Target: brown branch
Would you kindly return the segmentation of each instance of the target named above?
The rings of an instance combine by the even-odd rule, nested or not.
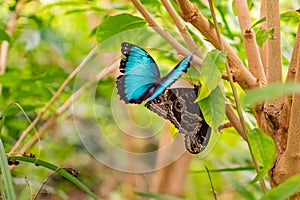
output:
[[[236,0],[234,1],[240,26],[245,49],[248,62],[248,66],[250,71],[261,83],[265,84],[266,82],[266,78],[265,76],[263,67],[260,56],[259,51],[258,45],[256,43],[256,37],[253,31],[248,29],[251,27],[251,22],[249,14],[249,10],[247,4],[247,2],[243,0]]]
[[[267,42],[263,43],[262,48],[259,48],[261,60],[264,68],[265,75],[267,78],[266,65],[266,43]],[[264,18],[265,16],[266,18],[266,0],[262,0],[261,3],[260,15],[260,19]],[[267,29],[267,25],[266,22],[262,22],[264,23],[261,23],[259,27],[261,28],[259,29],[263,29],[265,30]]]
[[[161,1],[168,12],[170,16],[173,20],[174,21],[177,28],[181,34],[183,38],[188,45],[190,49],[195,50],[196,50],[196,55],[201,58],[203,58],[203,52],[199,49],[189,33],[186,28],[182,21],[182,20],[173,7],[169,0],[161,0]]]
[[[230,122],[237,131],[245,141],[247,141],[247,137],[244,132],[239,118],[237,116],[233,110],[230,105],[226,104],[226,115],[228,118]]]
[[[300,22],[298,25],[298,29],[296,35],[295,42],[291,58],[287,75],[286,81],[294,81],[296,72],[297,62],[299,62],[299,58],[298,55],[299,51],[300,37]]]
[[[282,80],[282,70],[281,49],[280,27],[280,25],[279,0],[266,0],[267,18],[267,28],[270,29],[274,28],[274,35],[268,38],[267,43],[267,50],[266,65],[267,75],[268,73],[267,79],[268,83],[279,82],[283,81]]]
[[[187,0],[177,0],[178,4],[180,8],[182,17],[185,21],[189,22],[203,34],[209,42],[210,42],[218,49],[220,49],[220,44],[218,41],[218,39],[213,27],[209,23],[207,19],[199,12],[196,6]],[[242,62],[236,54],[236,53],[225,40],[226,39],[222,38],[222,42],[224,49],[227,53],[228,63],[229,61],[230,71],[233,76],[233,80],[239,83],[240,86],[244,89],[249,89],[254,88],[259,86],[259,82],[257,80],[244,66]]]
[[[226,67],[226,71],[228,75],[230,83],[231,88],[233,92],[234,98],[237,107],[238,117],[239,115],[240,124],[242,128],[242,132],[240,134],[246,138],[246,141],[250,152],[251,158],[255,167],[257,173],[259,173],[260,170],[259,165],[255,158],[254,157],[250,144],[248,143],[247,132],[245,125],[245,122],[243,114],[242,108],[239,101],[237,91],[232,79],[232,77],[230,73],[228,64],[227,62],[225,63]],[[223,50],[223,46],[219,30],[217,24],[216,16],[213,5],[212,0],[208,0],[210,7],[211,12],[212,14],[216,32],[220,46],[220,50],[224,51]],[[261,186],[264,191],[267,191],[267,188],[265,183],[263,179],[259,180]]]
[[[286,150],[283,154],[277,165],[277,172],[279,173],[275,173],[276,177],[275,176],[276,184],[278,184],[282,182],[288,178],[296,174],[300,174],[300,154],[299,150],[300,132],[300,128],[299,124],[300,118],[300,94],[296,93],[293,94],[293,99],[292,103],[291,110],[290,120],[288,133]],[[300,83],[300,52],[298,48],[298,53],[297,58],[298,56],[296,68],[295,82]],[[299,198],[299,193],[298,196]]]
[[[179,52],[180,52],[184,55],[187,55],[191,52],[184,47],[168,32],[157,24],[154,19],[151,15],[143,6],[138,0],[131,0],[132,2],[138,10],[143,16],[148,23],[150,27],[152,27],[154,30],[155,31],[168,42]],[[197,56],[194,56],[193,59],[193,63],[194,61],[197,65],[201,65],[203,59]]]

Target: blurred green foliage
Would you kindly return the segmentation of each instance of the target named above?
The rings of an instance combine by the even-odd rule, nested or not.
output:
[[[153,31],[143,28],[148,26],[131,2],[118,0],[98,1],[94,0],[76,1],[26,1],[17,19],[11,36],[5,32],[6,28],[19,0],[5,0],[0,3],[0,42],[9,41],[9,48],[5,73],[0,75],[0,82],[2,86],[0,101],[0,113],[6,117],[2,119],[1,138],[4,144],[5,152],[9,151],[29,124],[27,117],[33,120],[68,76],[82,61],[95,46],[99,44],[97,54],[84,68],[82,73],[65,88],[57,100],[45,114],[36,127],[38,130],[77,89],[75,82],[80,82],[79,86],[91,79],[97,73],[113,63],[117,66],[120,58],[120,45],[121,41],[136,42],[151,53],[157,62],[162,74],[166,74],[180,59],[175,50]],[[74,125],[72,106],[46,132],[45,137],[29,150],[39,158],[60,167],[71,167],[80,172],[79,179],[100,197],[111,199],[126,198],[126,185],[122,185],[126,174],[112,169],[91,156],[83,144]],[[95,97],[96,106],[88,103],[84,95],[78,99],[76,106],[80,106],[82,121],[88,121],[96,117],[107,138],[118,147],[126,147],[124,132],[121,127],[128,125],[128,115],[133,122],[131,133],[138,132],[136,127],[144,129],[145,137],[154,131],[161,132],[166,122],[142,106],[126,106],[113,103],[119,100],[115,90],[115,79],[119,70],[115,68],[98,82],[95,88]],[[202,159],[194,156],[190,164],[188,178],[185,184],[184,199],[212,199],[210,183],[203,166],[213,169],[237,168],[252,165],[246,144],[232,127],[221,132],[217,143],[209,155]],[[237,171],[225,170],[211,173],[213,184],[221,199],[246,199],[250,192],[255,199],[263,194],[257,183],[247,185],[256,175],[254,170],[243,170]],[[43,167],[23,162],[12,171],[15,189],[20,199],[27,199],[30,194],[38,191],[51,172]],[[234,10],[231,1],[215,1],[222,33],[236,50],[240,58],[247,64],[241,36]],[[299,19],[294,12],[287,12],[299,8],[299,4],[281,0],[281,7],[286,14],[282,15],[283,55],[285,60],[284,67],[286,71],[291,53],[297,25]],[[71,183],[66,181],[61,177],[50,177],[41,194],[41,198],[53,195],[53,199],[88,199],[87,195],[80,191]],[[175,25],[159,1],[143,0],[143,4],[161,26],[170,30],[171,34],[184,45],[180,36],[176,31]],[[148,143],[141,139],[133,142],[134,146],[132,150],[139,152],[151,151],[157,148],[160,135],[156,134]],[[187,24],[187,28],[194,39],[205,53],[214,48],[207,43],[195,28]],[[248,1],[253,24],[259,20],[259,1]],[[211,20],[209,8],[202,1],[193,0],[202,14]],[[250,111],[246,115],[247,127],[253,127],[256,123],[250,108],[245,107]],[[230,100],[232,100],[229,84],[225,81],[223,91]],[[25,144],[36,133],[33,129],[21,144]],[[253,27],[256,33],[260,32],[259,27]],[[189,74],[182,79],[190,80]],[[243,95],[243,91],[239,88],[238,93]],[[137,187],[137,192],[144,192]],[[191,73],[196,69],[188,69]],[[16,104],[21,106],[23,112]],[[191,171],[204,170],[200,172]]]

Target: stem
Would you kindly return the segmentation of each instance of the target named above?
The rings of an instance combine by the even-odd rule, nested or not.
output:
[[[211,185],[211,190],[213,194],[214,200],[217,200],[217,197],[216,192],[214,188],[210,174],[210,172],[207,166],[205,166],[206,171],[208,175],[209,180]]]
[[[62,92],[69,83],[73,78],[92,57],[96,52],[97,50],[97,46],[90,51],[90,52],[76,68],[67,78],[53,96],[47,103],[42,110],[36,117],[34,120],[23,132],[9,153],[9,154],[13,154],[18,148],[23,140],[26,136],[38,122],[50,107],[57,99]]]
[[[208,41],[212,43],[217,49],[220,49],[220,43],[214,29],[209,22],[198,10],[195,5],[187,0],[177,0],[178,4],[181,10],[181,15],[184,20],[191,23],[194,27],[198,29]],[[233,48],[227,43],[225,39],[221,38],[221,42],[224,48],[227,53],[228,62],[230,66],[230,71],[234,77],[232,78],[244,89],[249,89],[258,87],[259,83],[258,83],[256,78],[247,70]]]
[[[266,50],[267,52],[266,43],[267,42],[263,43],[262,48],[259,48],[260,52],[260,55],[262,63],[264,68],[265,76],[267,76],[266,63],[266,53],[267,55]],[[264,18],[265,16],[266,18],[266,0],[262,0],[261,2],[260,15],[260,19]],[[261,23],[259,27],[260,27],[260,29],[266,30],[267,28],[267,24],[268,23],[264,22],[262,23]]]
[[[148,23],[150,27],[152,27],[154,31],[155,31],[168,42],[179,52],[184,53],[182,54],[186,56],[191,52],[184,47],[174,38],[173,38],[171,34],[157,24],[154,19],[151,15],[143,6],[138,0],[131,0],[132,2],[138,10],[143,16]],[[197,65],[201,65],[203,59],[198,57],[199,56],[194,56],[193,58],[193,62],[196,62]]]
[[[288,169],[288,172],[287,177],[300,173],[300,162],[299,151],[296,151],[299,149],[300,133],[300,128],[299,124],[300,118],[300,94],[296,93],[293,93],[293,99],[292,103],[291,110],[290,120],[288,133],[286,150],[282,158],[282,162],[287,164],[287,166],[293,166],[292,168]],[[300,56],[300,52],[298,49],[298,56],[297,54],[298,60],[296,67],[295,65],[296,69],[295,82],[300,83],[300,61],[299,63]]]
[[[280,27],[280,21],[279,4],[279,0],[266,0],[267,18],[267,23],[268,29],[274,29],[274,35],[268,38],[267,43],[267,56],[266,61],[267,79],[268,83],[279,82],[283,81],[282,80],[282,63],[281,58]]]
[[[245,121],[243,115],[241,106],[238,99],[238,96],[236,88],[234,85],[231,73],[227,62],[226,63],[226,69],[228,76],[231,88],[233,92],[234,98],[236,104],[237,110],[241,124],[242,128],[242,135],[246,136],[246,139],[253,163],[258,174],[259,172],[259,166],[253,155],[250,144],[249,143],[247,137],[247,131],[245,125]],[[223,47],[221,37],[217,24],[216,16],[213,5],[212,0],[207,1],[209,2],[210,8],[215,26],[215,30],[220,44],[220,50],[223,50]],[[262,187],[264,191],[268,191],[267,190],[264,180],[260,180],[261,187]]]
[[[67,109],[69,109],[73,102],[77,100],[77,98],[90,88],[94,83],[98,81],[103,77],[114,70],[117,66],[119,61],[119,59],[117,59],[110,65],[104,69],[99,72],[95,77],[96,78],[86,83],[81,87],[66,100],[64,104],[57,109],[54,115],[47,120],[43,126],[39,129],[38,133],[25,144],[19,152],[20,153],[25,152],[30,148],[37,142],[39,138],[43,137],[43,136],[50,127],[56,122],[57,118],[63,114]],[[94,48],[93,50],[90,52],[93,52]]]
[[[266,84],[266,78],[264,72],[263,65],[260,57],[258,45],[256,43],[256,37],[253,31],[248,29],[251,27],[251,22],[248,9],[247,2],[244,0],[236,0],[234,1],[236,8],[237,14],[242,35],[244,45],[248,62],[248,66],[250,71],[262,84]]]
[[[297,30],[295,42],[293,50],[292,55],[290,62],[288,71],[286,81],[293,81],[295,78],[297,63],[299,59],[298,55],[299,51],[300,37],[300,23],[298,24],[298,28]]]
[[[175,10],[169,0],[161,0],[161,1],[171,17],[175,23],[175,24],[177,28],[181,34],[183,38],[188,45],[190,49],[196,50],[196,55],[201,58],[203,57],[203,54],[197,46],[196,44],[187,30],[180,17]]]

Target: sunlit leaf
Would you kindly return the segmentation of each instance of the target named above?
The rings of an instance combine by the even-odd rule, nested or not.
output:
[[[210,92],[211,92],[217,87],[221,80],[221,74],[225,69],[226,56],[226,52],[224,52],[216,50],[212,50],[212,51],[208,53],[206,57],[204,59],[202,64],[200,73],[201,73],[200,83],[203,84],[203,90],[205,91],[201,91],[202,89],[201,87],[200,90],[199,96],[197,100],[200,100],[207,97]]]
[[[292,177],[288,179],[276,187],[271,190],[267,191],[265,194],[260,200],[273,200],[275,199],[280,200],[284,200],[293,195],[299,192],[300,192],[300,183],[299,185],[300,179],[300,174],[297,175]]]
[[[262,18],[253,24],[249,29],[251,29],[255,27],[257,25],[262,23],[266,21],[266,17]]]
[[[293,92],[300,93],[300,84],[289,82],[291,83],[287,83],[281,84],[283,83],[278,83],[270,84],[263,88],[259,88],[251,90],[246,91],[246,95],[243,99],[243,104],[252,106],[258,103],[269,100],[274,99],[281,96],[293,93]]]
[[[144,27],[145,23],[147,22],[143,19],[129,14],[118,14],[120,15],[111,16],[107,17],[98,27],[96,36],[99,43],[103,42],[103,41],[112,36],[117,34],[128,30],[133,29]]]
[[[300,20],[300,13],[296,11],[288,11],[280,14],[280,18],[283,19],[289,20],[292,19],[296,19]]]
[[[171,122],[170,124],[170,132],[173,139],[177,134],[178,132],[178,130]]]
[[[196,100],[196,102],[198,102],[207,97],[208,97],[211,91],[208,88],[205,81],[204,80],[202,76],[201,75],[199,79],[200,85],[202,87],[199,87],[198,96]]]
[[[225,102],[224,95],[221,89],[218,85],[210,94],[209,96],[199,102],[200,108],[208,125],[212,127],[213,130],[217,130],[219,126],[223,121],[225,117]]]
[[[252,129],[254,130],[249,131],[248,136],[249,143],[251,147],[252,152],[254,156],[259,162],[263,167],[262,167],[257,175],[252,182],[255,182],[263,178],[263,177],[273,165],[273,163],[275,159],[275,145],[273,139],[257,128]]]
[[[259,46],[262,47],[263,44],[274,31],[274,29],[264,30],[265,29],[261,29],[257,31],[256,36],[256,41]]]

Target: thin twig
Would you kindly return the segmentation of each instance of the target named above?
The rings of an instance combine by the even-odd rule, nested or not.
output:
[[[97,50],[97,46],[93,48],[89,53],[83,60],[76,68],[67,78],[53,96],[47,103],[42,110],[36,117],[33,121],[23,132],[11,150],[9,154],[13,154],[17,149],[20,145],[23,140],[26,136],[31,130],[38,122],[50,107],[57,99],[62,92],[65,88],[70,82],[74,77],[82,68],[92,57],[96,52]]]
[[[73,102],[74,103],[78,98],[78,97],[88,90],[94,83],[98,81],[103,77],[114,70],[118,64],[115,63],[119,62],[119,58],[115,60],[109,66],[102,70],[97,74],[96,73],[95,79],[91,80],[90,81],[86,83],[81,87],[67,99],[63,105],[58,108],[53,116],[48,119],[45,123],[39,130],[35,137],[31,138],[22,148],[19,152],[20,153],[25,152],[35,144],[38,140],[38,138],[41,138],[52,125],[56,122],[57,118],[63,114],[67,109],[69,109]]]
[[[43,188],[51,177],[55,175],[57,171],[61,169],[62,168],[57,168],[55,171],[51,172],[51,173],[43,182],[38,191],[32,199],[35,200],[36,200],[38,196],[41,192]]]
[[[210,172],[207,166],[205,164],[205,168],[208,175],[209,180],[211,185],[211,189],[214,199],[215,200],[217,200],[217,194],[214,188],[210,174]]]
[[[260,169],[258,163],[255,159],[252,152],[251,147],[248,141],[247,135],[247,131],[245,126],[245,122],[242,110],[242,108],[239,102],[238,97],[237,91],[235,86],[234,85],[231,73],[227,62],[226,63],[226,69],[228,76],[231,88],[233,92],[234,98],[236,105],[238,114],[241,124],[242,128],[242,132],[241,134],[245,136],[246,140],[251,156],[253,163],[258,174]],[[216,16],[213,5],[212,0],[207,1],[209,2],[210,8],[215,26],[216,33],[219,41],[220,43],[220,50],[223,50],[223,47],[221,38],[219,30],[217,25],[217,21]],[[259,183],[260,181],[261,186],[264,191],[267,191],[267,188],[265,183],[264,180],[260,180]]]
[[[205,38],[213,45],[219,50],[219,44],[218,39],[213,27],[207,18],[202,15],[199,11],[196,5],[192,3],[188,0],[181,0],[177,2],[181,11],[181,16],[186,22],[190,22],[196,29],[200,31]],[[227,58],[230,65],[230,69],[234,77],[234,80],[244,89],[248,89],[255,88],[259,85],[256,78],[250,73],[236,53],[236,51],[227,43],[225,38],[222,38],[222,44],[227,53]]]
[[[184,47],[166,30],[161,27],[156,23],[154,19],[151,15],[143,6],[138,0],[131,0],[132,2],[138,10],[143,16],[148,23],[150,27],[152,27],[154,31],[155,31],[168,42],[179,52],[186,56],[187,55],[191,52]],[[203,60],[204,59],[197,57],[199,56],[194,56],[193,59],[193,63],[194,61],[197,65],[201,65]],[[194,50],[196,49],[191,49]]]
[[[299,22],[297,31],[294,45],[292,55],[290,61],[289,67],[286,80],[287,82],[289,81],[293,81],[295,80],[295,76],[296,72],[297,64],[299,61],[298,55],[300,42],[300,24]]]
[[[176,11],[172,5],[169,0],[161,0],[161,1],[168,12],[170,16],[173,20],[174,21],[176,26],[180,33],[181,33],[182,37],[188,45],[190,49],[194,49],[196,51],[196,55],[201,58],[203,58],[203,52],[199,49],[189,33],[184,24],[182,21],[181,17],[178,15]]]

